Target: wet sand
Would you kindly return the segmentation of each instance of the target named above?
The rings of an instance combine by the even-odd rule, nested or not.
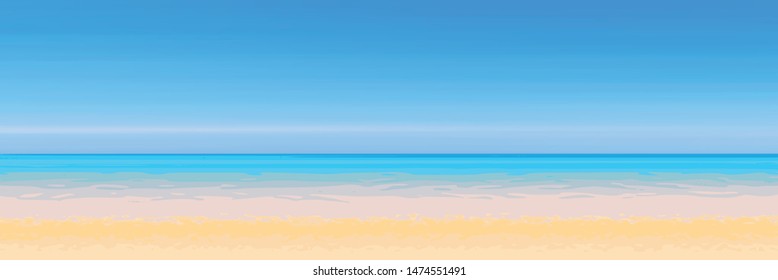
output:
[[[640,216],[664,218],[714,216],[734,217],[749,216],[778,216],[778,195],[761,196],[745,195],[732,197],[724,196],[654,195],[601,195],[570,193],[562,193],[558,195],[529,195],[515,193],[510,196],[464,195],[441,197],[357,196],[320,195],[313,199],[304,199],[292,196],[261,197],[241,199],[211,196],[192,199],[159,199],[144,197],[45,199],[0,197],[0,218],[68,219],[76,217],[126,219],[164,219],[170,217],[205,217],[215,219],[253,219],[257,217],[307,217],[342,218],[405,217],[412,215],[440,219],[454,216],[519,218],[527,216],[541,216],[573,218],[591,216],[618,218]]]

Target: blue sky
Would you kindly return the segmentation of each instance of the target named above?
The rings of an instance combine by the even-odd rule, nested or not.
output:
[[[546,1],[190,1],[174,0],[92,1],[13,0],[0,2],[0,153],[778,153],[778,20],[775,1]]]

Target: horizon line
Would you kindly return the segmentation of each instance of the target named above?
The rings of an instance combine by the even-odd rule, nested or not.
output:
[[[492,156],[566,156],[574,155],[591,156],[695,156],[778,156],[778,153],[0,153],[0,156],[50,155],[72,155],[70,156],[87,155],[178,155],[205,156],[209,155],[238,156],[243,155],[247,156],[256,155],[268,155],[291,156],[301,155],[306,156],[312,155],[333,156],[347,155],[382,156],[390,156],[394,155],[401,156],[428,155],[432,156],[459,155]]]

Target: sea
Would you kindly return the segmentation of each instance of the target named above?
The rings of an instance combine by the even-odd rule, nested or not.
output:
[[[703,196],[778,195],[778,155],[592,155],[572,154],[568,155],[458,154],[285,154],[281,155],[0,155],[0,196],[33,199],[69,199],[84,197],[155,195],[160,197],[193,198],[206,195],[236,197],[236,190],[240,190],[240,197],[291,195],[306,197],[312,194],[353,195],[394,195],[407,197],[444,196],[455,194],[477,194],[501,196],[518,193],[531,194],[551,194],[569,192],[610,195],[641,193]],[[178,196],[170,196],[169,190],[177,190]]]

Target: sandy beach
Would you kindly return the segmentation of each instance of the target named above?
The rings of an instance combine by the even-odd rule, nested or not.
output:
[[[301,199],[293,197],[263,197],[240,199],[225,197],[199,197],[195,199],[157,199],[141,197],[50,199],[0,197],[0,258],[9,259],[774,259],[778,258],[778,196],[707,197],[670,195],[654,196],[583,195],[563,192],[558,195],[516,195],[512,197],[461,196],[453,197],[419,197],[322,196],[317,199]]]
[[[252,220],[219,220],[200,217],[181,217],[164,221],[97,219],[46,220],[38,219],[0,219],[0,258],[5,259],[774,259],[778,258],[778,216],[732,218],[714,217],[663,219],[640,217],[617,219],[594,217],[571,219],[544,217],[529,217],[517,219],[485,218],[464,218],[434,219],[421,217],[401,219],[380,218],[368,219],[330,219],[318,217],[276,218],[269,217]]]
[[[381,156],[188,156],[153,155],[147,156],[18,156],[0,176],[0,258],[5,259],[778,259],[778,178],[763,158],[695,157],[601,157]],[[521,174],[518,170],[541,170]]]

